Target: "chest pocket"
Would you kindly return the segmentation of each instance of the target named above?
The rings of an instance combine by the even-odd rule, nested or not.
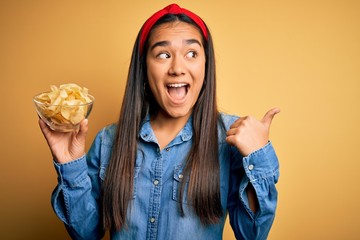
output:
[[[140,166],[135,166],[134,171],[134,181],[133,185],[134,183],[133,196],[133,200],[136,197],[137,187],[138,184],[137,184],[139,172],[141,168]],[[104,182],[104,178],[105,180],[107,165],[106,167],[102,166],[101,168],[100,166],[99,176],[102,182]]]
[[[180,198],[179,190],[181,185],[183,181],[185,181],[183,173],[183,169],[181,165],[177,166],[176,166],[174,170],[173,181],[173,190],[172,197],[174,201],[185,203],[187,204],[188,202],[187,198],[188,180],[187,181],[185,184],[183,196],[182,201]]]

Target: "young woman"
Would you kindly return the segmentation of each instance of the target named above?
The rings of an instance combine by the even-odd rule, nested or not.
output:
[[[279,112],[277,108],[270,110],[260,122],[252,117],[235,117],[218,112],[216,101],[215,59],[211,34],[202,19],[188,10],[172,4],[157,12],[146,21],[139,33],[133,51],[125,93],[118,123],[106,127],[98,133],[89,151],[85,155],[85,138],[88,127],[87,120],[82,121],[79,132],[69,133],[52,132],[40,119],[40,126],[52,152],[58,176],[58,184],[52,195],[52,203],[55,212],[64,223],[71,237],[75,239],[100,239],[108,229],[112,239],[221,239],[225,220],[228,212],[233,230],[238,239],[266,239],[274,219],[277,202],[277,192],[275,187],[279,174],[278,160],[269,138],[269,129],[273,116]]]

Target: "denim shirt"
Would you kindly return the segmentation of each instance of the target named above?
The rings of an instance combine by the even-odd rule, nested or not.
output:
[[[226,132],[219,127],[219,143],[220,181],[221,203],[224,214],[220,221],[216,224],[206,226],[202,224],[187,202],[186,192],[184,198],[179,200],[178,193],[179,184],[182,180],[183,163],[191,147],[193,134],[191,118],[173,141],[161,151],[151,126],[148,117],[140,128],[134,179],[134,185],[133,198],[129,206],[127,217],[127,228],[109,233],[113,239],[139,240],[143,239],[152,240],[181,240],[196,239],[213,240],[222,239],[223,230],[226,217],[228,213],[233,231],[237,239],[266,239],[274,220],[277,201],[277,192],[275,185],[279,176],[279,166],[277,157],[270,141],[262,148],[244,157],[236,149],[225,142]],[[58,176],[58,184],[52,195],[52,205],[56,214],[64,223],[71,237],[75,239],[100,239],[104,234],[101,223],[99,204],[102,184],[111,154],[116,125],[109,125],[98,133],[88,153],[82,157],[69,163],[61,164],[54,163]],[[250,210],[245,189],[251,183],[256,191],[259,208],[255,214]],[[239,117],[221,114],[226,130]],[[183,204],[185,216],[180,216],[179,207],[180,200]]]

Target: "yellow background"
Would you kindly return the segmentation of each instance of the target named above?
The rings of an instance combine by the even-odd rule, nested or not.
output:
[[[260,119],[270,107],[277,106],[283,110],[273,121],[271,137],[281,162],[281,176],[278,184],[279,200],[277,215],[269,239],[360,239],[359,185],[360,83],[360,2],[356,0],[310,0],[298,1],[278,0],[268,1],[262,0],[248,1],[182,0],[179,4],[196,12],[203,18],[212,31],[216,50],[218,77],[218,100],[222,111],[242,115],[252,115]],[[90,118],[89,146],[98,130],[117,119],[130,58],[130,54],[137,32],[144,21],[154,12],[172,2],[163,0],[104,1],[47,1],[1,0],[0,5],[0,105],[1,116],[0,207],[0,239],[69,239],[62,224],[55,216],[50,205],[50,195],[56,183],[56,175],[52,165],[50,153],[38,127],[32,96],[39,92],[48,90],[50,85],[72,82],[88,87],[97,100]],[[225,240],[235,239],[227,226],[224,235]]]

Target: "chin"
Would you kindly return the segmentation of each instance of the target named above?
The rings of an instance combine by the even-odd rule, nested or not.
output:
[[[180,111],[166,111],[166,115],[168,115],[168,117],[173,118],[179,118],[190,117],[190,116],[192,112],[191,110],[182,110]]]

